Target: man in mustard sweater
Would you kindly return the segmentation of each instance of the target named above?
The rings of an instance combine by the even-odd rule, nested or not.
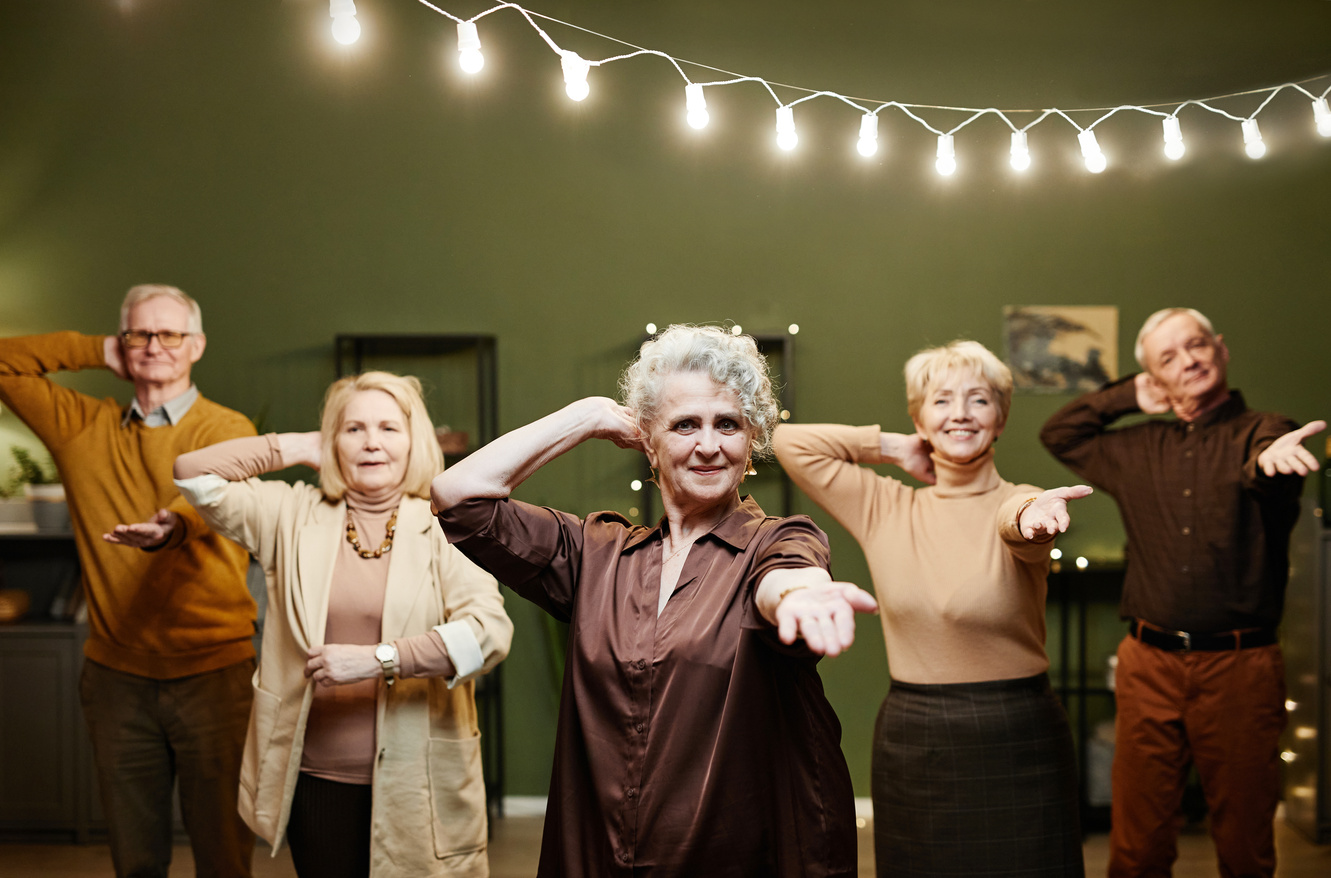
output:
[[[189,375],[205,348],[199,305],[175,287],[148,285],[132,287],[122,305],[119,336],[90,336],[69,332],[0,340],[0,400],[17,414],[50,450],[64,482],[82,568],[89,627],[80,692],[92,742],[117,875],[167,876],[172,850],[172,787],[178,775],[182,813],[199,875],[249,876],[254,837],[236,813],[239,768],[250,708],[256,607],[246,588],[247,556],[242,548],[212,532],[173,486],[172,467],[177,454],[255,432],[247,417],[202,398]],[[112,399],[98,400],[51,382],[45,373],[104,367],[133,383],[134,397],[125,408]]]

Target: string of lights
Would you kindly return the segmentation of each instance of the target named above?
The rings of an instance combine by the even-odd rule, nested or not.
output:
[[[795,150],[799,142],[794,110],[799,105],[822,97],[839,101],[860,112],[856,151],[867,159],[878,152],[879,115],[894,109],[937,136],[935,167],[938,173],[948,177],[957,171],[956,135],[982,117],[995,116],[1011,129],[1010,166],[1017,172],[1026,172],[1032,165],[1027,132],[1048,119],[1061,119],[1074,128],[1087,171],[1099,174],[1109,166],[1097,140],[1095,128],[1121,112],[1137,112],[1161,118],[1164,155],[1174,162],[1186,153],[1179,113],[1188,108],[1197,108],[1238,123],[1245,155],[1256,161],[1267,152],[1256,117],[1284,90],[1295,90],[1311,101],[1315,131],[1324,138],[1331,138],[1331,73],[1306,80],[1170,104],[1040,110],[956,107],[848,97],[839,93],[777,82],[674,57],[658,50],[644,48],[504,1],[466,20],[426,0],[415,1],[457,24],[458,67],[469,76],[481,72],[485,63],[477,21],[504,9],[521,15],[559,59],[568,97],[579,102],[590,96],[590,70],[646,54],[666,60],[684,81],[684,117],[690,127],[703,130],[710,121],[704,89],[750,83],[761,85],[775,102],[775,143],[783,151]],[[593,61],[562,47],[535,21],[539,19],[577,30],[630,50]],[[328,0],[334,39],[343,44],[355,43],[361,32],[353,0]],[[1265,95],[1249,116],[1236,115],[1215,104]],[[934,126],[920,114],[962,114],[965,118],[949,130]],[[725,79],[695,82],[686,69],[725,75]],[[1011,117],[1034,113],[1034,120],[1020,127]],[[1328,79],[1320,94],[1304,87]],[[776,89],[802,95],[784,102]],[[1083,117],[1100,114],[1083,127],[1072,115]]]

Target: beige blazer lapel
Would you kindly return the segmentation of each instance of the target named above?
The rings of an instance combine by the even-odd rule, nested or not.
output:
[[[304,617],[299,620],[309,642],[308,647],[322,646],[324,641],[328,603],[334,566],[338,550],[337,542],[342,536],[346,512],[345,501],[335,505],[326,503],[320,504],[307,522],[303,524],[298,535],[297,565],[300,596],[293,600],[294,608]]]
[[[404,497],[398,512],[397,534],[391,553],[382,618],[381,636],[385,642],[405,636],[414,615],[429,608],[420,602],[427,597],[421,592],[429,592],[432,580],[430,567],[433,559],[431,529],[437,525],[430,514],[428,502],[420,498]],[[419,634],[420,622],[413,627]]]

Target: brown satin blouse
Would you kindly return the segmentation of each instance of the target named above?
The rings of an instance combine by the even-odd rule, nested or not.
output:
[[[823,692],[815,656],[800,644],[785,648],[754,606],[755,588],[765,574],[774,569],[829,565],[826,536],[806,517],[770,518],[748,497],[734,512],[693,545],[671,598],[657,617],[663,529],[633,525],[614,512],[600,512],[585,519],[512,500],[471,499],[439,515],[450,542],[501,581],[570,626],[553,771],[538,876],[852,876],[856,874],[855,814],[850,776],[840,748],[840,725]]]

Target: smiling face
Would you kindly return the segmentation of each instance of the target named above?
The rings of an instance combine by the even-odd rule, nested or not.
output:
[[[657,470],[663,501],[668,512],[673,509],[694,513],[717,509],[738,501],[738,489],[748,462],[752,432],[741,414],[740,401],[734,392],[700,372],[678,372],[666,379],[662,391],[658,417],[649,432],[648,459]]]
[[[185,336],[180,347],[165,349],[157,337],[153,337],[145,348],[122,347],[126,372],[136,385],[144,384],[173,391],[183,392],[189,388],[191,366],[201,358],[204,348],[204,337],[199,332]],[[188,332],[190,325],[190,311],[187,306],[167,296],[155,296],[138,302],[131,307],[126,316],[125,329],[152,332],[167,331]]]
[[[954,370],[946,374],[928,390],[914,422],[917,430],[943,459],[957,463],[966,463],[981,455],[989,448],[1005,426],[994,390],[984,378],[970,370]]]
[[[1168,318],[1142,339],[1143,361],[1149,373],[1160,384],[1177,412],[1204,411],[1227,394],[1227,373],[1228,351],[1220,335],[1212,335],[1192,315],[1181,313]]]
[[[382,390],[361,390],[353,395],[343,411],[335,442],[341,473],[348,487],[359,492],[373,494],[402,485],[410,457],[411,441],[404,413],[392,396]]]

